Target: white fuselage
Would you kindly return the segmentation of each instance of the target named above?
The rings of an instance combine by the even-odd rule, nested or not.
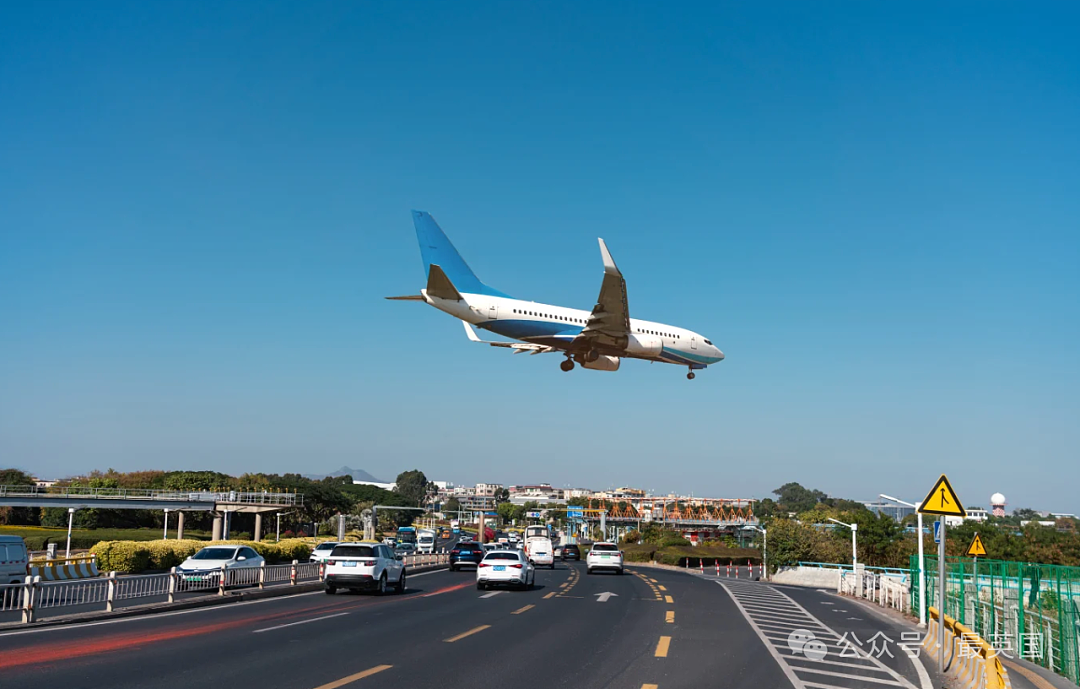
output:
[[[589,311],[503,297],[480,294],[461,293],[462,300],[442,299],[430,296],[426,290],[421,290],[425,301],[436,308],[478,327],[512,339],[551,346],[557,349],[570,350],[573,341],[586,326],[591,315]],[[616,356],[637,358],[700,368],[724,360],[723,352],[700,334],[686,329],[657,322],[630,318],[631,337],[654,342],[658,338],[660,347],[656,347],[647,354],[633,351],[609,352]]]

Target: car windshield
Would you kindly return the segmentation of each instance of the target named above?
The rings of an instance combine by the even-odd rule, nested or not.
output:
[[[618,550],[617,546],[613,544],[595,544],[592,549],[592,550],[600,552],[613,552]]]
[[[201,550],[192,557],[193,560],[222,560],[231,559],[236,552],[236,548],[210,547]]]
[[[495,552],[489,554],[485,557],[485,561],[494,560],[507,560],[518,561],[519,559],[516,553],[502,552]]]
[[[352,557],[361,558],[368,558],[376,556],[374,550],[371,546],[365,545],[341,545],[334,548],[330,557],[335,557],[348,558]]]
[[[314,550],[318,551],[327,550],[331,550],[335,547],[336,543],[332,542],[326,542],[322,543],[319,543]]]
[[[459,545],[459,550],[464,551],[477,551],[482,549],[476,544],[466,543]]]

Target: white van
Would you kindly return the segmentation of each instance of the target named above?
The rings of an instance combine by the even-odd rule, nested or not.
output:
[[[24,582],[28,572],[28,553],[22,537],[0,535],[0,584],[15,584]]]

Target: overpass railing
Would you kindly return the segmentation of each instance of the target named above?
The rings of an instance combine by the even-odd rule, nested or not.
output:
[[[268,565],[264,562],[258,567],[213,570],[199,573],[179,572],[175,567],[168,573],[120,576],[114,571],[100,578],[63,581],[44,581],[39,577],[27,577],[23,583],[0,585],[0,625],[10,616],[12,622],[28,624],[38,619],[44,610],[57,615],[105,609],[109,613],[128,601],[140,601],[144,603],[173,603],[180,597],[200,594],[225,596],[227,590],[242,587],[295,586],[300,583],[321,581],[324,574],[324,563],[299,562],[294,560],[291,564]],[[403,561],[407,567],[435,567],[449,564],[449,554],[404,555]]]
[[[0,498],[8,497],[52,499],[70,499],[117,500],[136,499],[140,500],[227,503],[261,505],[295,506],[303,504],[303,496],[295,493],[258,491],[186,491],[142,489],[76,487],[49,487],[0,485]]]

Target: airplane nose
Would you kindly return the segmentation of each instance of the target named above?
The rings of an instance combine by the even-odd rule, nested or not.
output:
[[[723,352],[717,348],[717,354],[720,360],[724,360],[725,356]]]

